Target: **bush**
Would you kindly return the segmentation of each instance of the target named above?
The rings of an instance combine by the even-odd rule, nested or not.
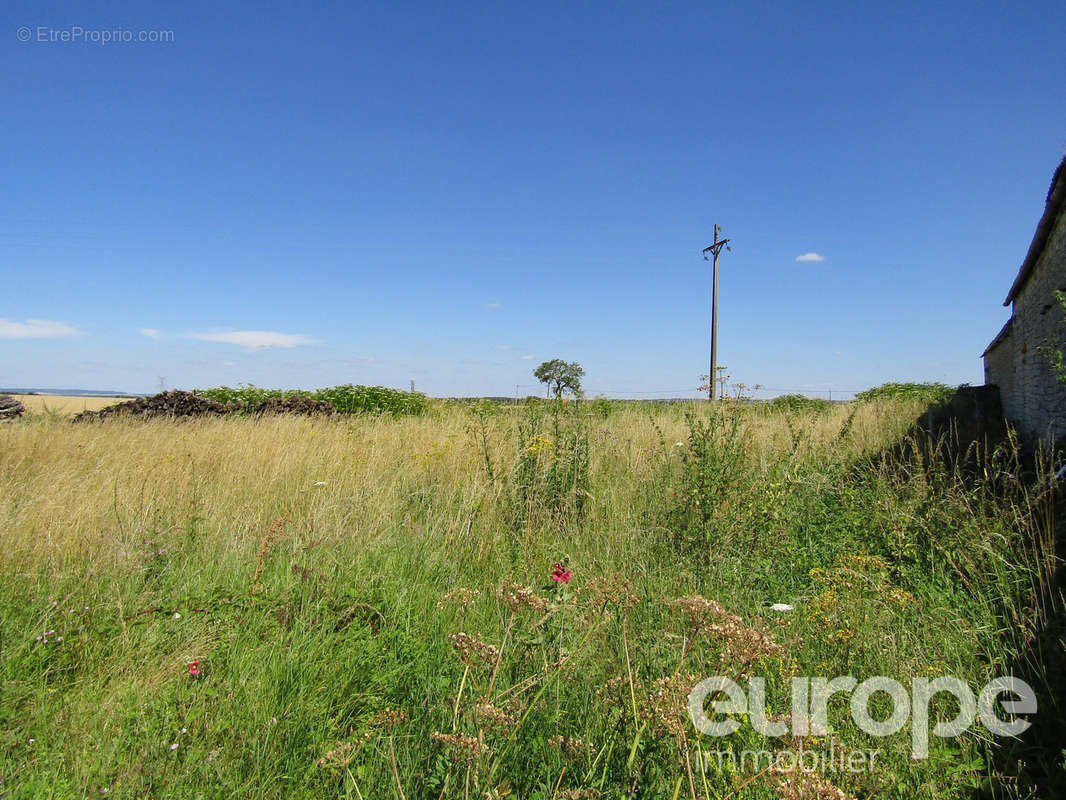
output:
[[[768,404],[773,411],[782,411],[795,413],[806,412],[825,413],[832,409],[833,405],[830,401],[819,398],[811,398],[797,394],[790,394],[776,397]]]
[[[426,411],[428,403],[426,395],[418,392],[408,392],[379,386],[345,385],[319,390],[311,394],[312,399],[330,402],[340,413],[356,413],[360,412],[387,413],[397,416],[406,415],[421,415]]]
[[[243,385],[238,388],[224,387],[196,390],[197,394],[216,400],[234,410],[254,411],[273,398],[293,399],[303,397],[326,402],[342,413],[388,413],[395,416],[423,414],[427,410],[428,398],[423,393],[409,392],[378,386],[369,386],[345,384],[312,392],[301,390],[266,389],[250,385]]]
[[[957,390],[942,383],[894,383],[890,382],[857,394],[856,399],[860,401],[885,400],[914,400],[929,404],[938,404],[948,401]]]

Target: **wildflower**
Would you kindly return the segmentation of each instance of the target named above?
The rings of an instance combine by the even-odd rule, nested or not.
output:
[[[326,486],[328,482],[324,481],[316,481],[313,485],[317,487],[322,486]]]
[[[172,752],[177,750],[179,745],[175,742],[170,745],[169,748]]]
[[[552,580],[557,584],[561,581],[569,585],[572,575],[571,571],[563,569],[562,565],[558,562],[553,563],[553,571],[551,575]]]
[[[188,669],[189,675],[194,676],[201,676],[200,660],[195,660],[188,665]]]
[[[177,612],[174,612],[172,619],[177,620],[181,618],[181,614]]]
[[[180,735],[183,735],[187,733],[187,729],[183,727],[180,731]]]

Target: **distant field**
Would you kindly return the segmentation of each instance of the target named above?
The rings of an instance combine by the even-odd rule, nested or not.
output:
[[[22,403],[28,411],[39,413],[46,410],[64,414],[74,414],[86,410],[97,410],[121,401],[125,398],[46,395],[11,395]]]

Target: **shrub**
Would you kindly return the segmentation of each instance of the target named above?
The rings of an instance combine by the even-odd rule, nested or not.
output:
[[[860,401],[885,400],[915,400],[930,404],[938,404],[947,401],[957,390],[945,384],[936,382],[928,383],[897,383],[889,382],[857,394],[856,399]]]
[[[234,388],[224,386],[210,389],[195,390],[197,394],[216,400],[237,411],[255,411],[272,398],[282,398],[290,400],[309,397],[313,400],[326,402],[342,413],[388,413],[395,416],[423,414],[427,410],[428,398],[423,393],[409,392],[378,386],[368,386],[347,384],[310,392],[299,390],[263,389],[249,384]]]
[[[340,413],[388,413],[395,416],[410,415],[421,415],[427,410],[427,396],[418,392],[409,392],[378,386],[370,386],[345,384],[327,389],[321,389],[311,394],[312,399],[330,402]]]
[[[790,394],[774,398],[769,404],[770,408],[775,411],[785,411],[794,413],[805,412],[825,413],[832,409],[833,405],[830,401],[819,398],[811,398],[797,394]]]

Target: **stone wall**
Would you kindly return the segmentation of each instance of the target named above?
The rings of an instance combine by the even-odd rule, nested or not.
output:
[[[1054,296],[1055,290],[1066,291],[1066,213],[1061,213],[1028,280],[1014,300],[1012,329],[1007,339],[986,354],[986,375],[999,386],[1005,415],[1029,436],[1042,438],[1066,436],[1066,386],[1057,380],[1045,356],[1038,348],[1051,337],[1057,337],[1060,347],[1066,349],[1066,314]]]
[[[1017,412],[1009,403],[1015,398],[1014,387],[1014,352],[1012,339],[1008,328],[1007,335],[985,353],[984,360],[985,384],[998,386],[1004,415],[1009,418],[1017,418]]]

